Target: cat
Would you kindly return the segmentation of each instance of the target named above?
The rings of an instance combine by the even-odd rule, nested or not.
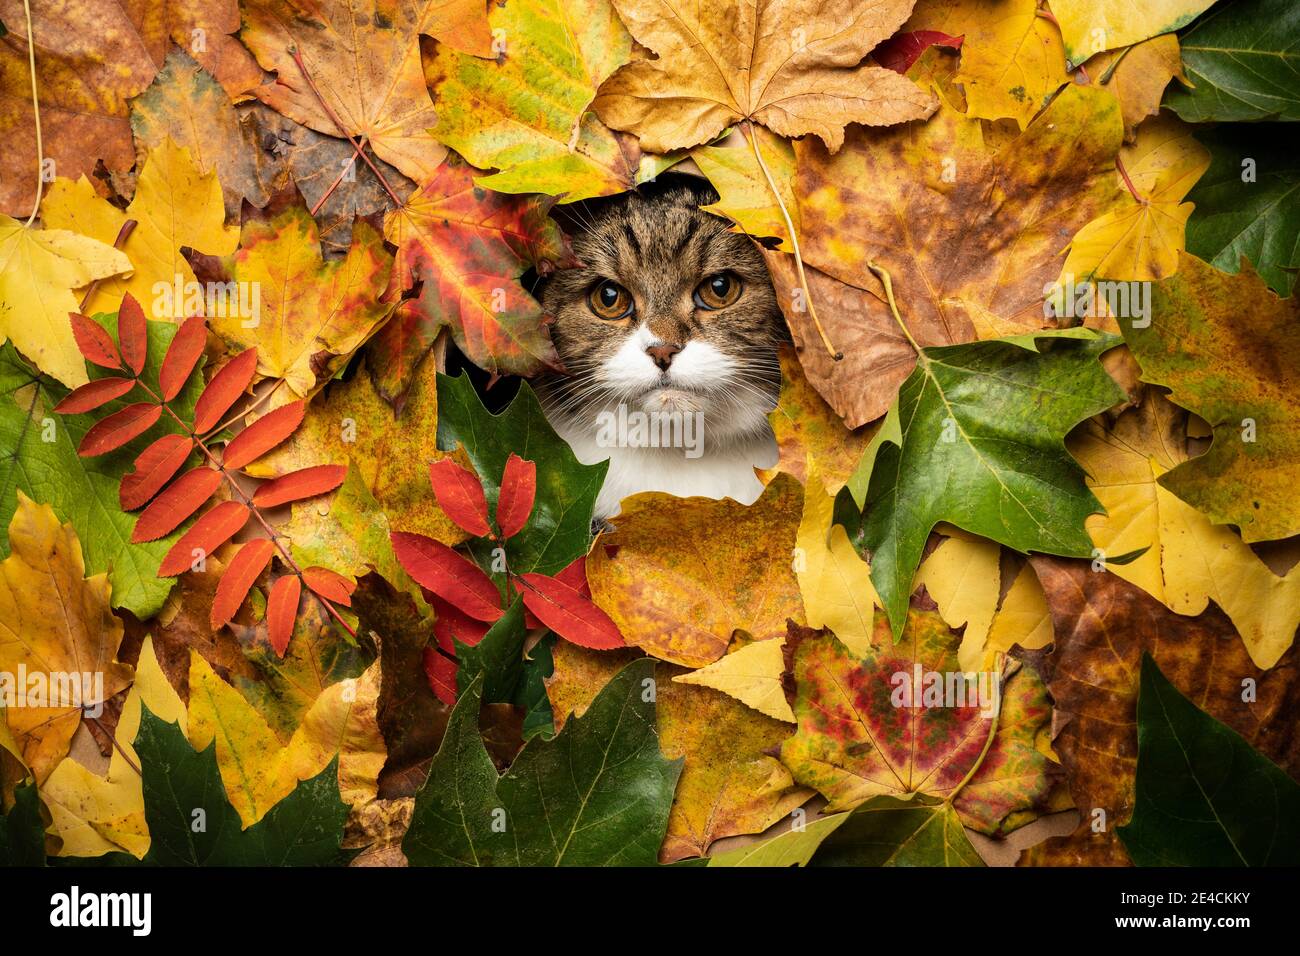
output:
[[[707,182],[688,175],[666,175],[634,192],[581,205],[569,215],[579,267],[560,270],[547,277],[540,293],[556,350],[567,374],[544,376],[537,390],[550,423],[585,465],[609,459],[609,469],[596,504],[597,521],[617,515],[622,498],[647,490],[752,503],[763,489],[754,469],[774,466],[778,448],[767,415],[775,407],[782,380],[777,348],[789,339],[762,254],[751,239],[730,230],[728,221],[698,208],[719,199]]]

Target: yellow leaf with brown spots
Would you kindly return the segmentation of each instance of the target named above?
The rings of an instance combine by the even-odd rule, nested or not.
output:
[[[834,5],[815,0],[742,0],[738,3],[701,5],[680,0],[612,0],[633,38],[658,56],[627,63],[601,86],[593,107],[608,126],[637,133],[644,150],[663,153],[708,142],[737,120],[749,118],[784,137],[818,136],[832,152],[840,147],[847,123],[885,125],[925,117],[933,110],[933,99],[901,75],[863,61],[875,46],[893,34],[909,15],[913,0],[854,0]]]
[[[1023,129],[1061,87],[1070,81],[1060,31],[1050,20],[1037,15],[1038,0],[920,0],[902,31],[935,30],[964,39],[960,49],[960,67],[955,80],[964,86],[970,117],[994,120],[1011,117]]]
[[[662,863],[704,855],[715,840],[729,836],[761,832],[807,801],[814,792],[795,784],[788,770],[770,754],[790,732],[789,726],[754,711],[725,694],[706,687],[685,685],[676,678],[690,675],[679,668],[659,666],[655,682],[656,717],[661,749],[668,758],[686,758],[669,816],[666,839],[659,853]],[[558,640],[553,649],[555,670],[547,685],[558,731],[570,713],[581,715],[602,687],[635,652],[595,652]]]
[[[17,490],[18,503],[8,530],[11,553],[0,565],[0,676],[5,684],[3,714],[24,762],[41,784],[65,755],[86,707],[93,710],[131,684],[132,668],[115,660],[123,634],[123,623],[111,612],[109,577],[103,573],[86,579],[81,545],[71,524],[61,524],[50,505],[36,503]]]
[[[1059,282],[1083,283],[1101,279],[1121,281],[1147,281],[1163,279],[1177,271],[1179,256],[1184,248],[1186,222],[1195,206],[1181,201],[1210,164],[1210,152],[1191,136],[1193,128],[1171,115],[1150,118],[1139,126],[1134,143],[1121,148],[1119,160],[1132,188],[1126,190],[1121,204],[1081,228],[1072,239]]]
[[[587,572],[594,600],[615,621],[627,642],[661,659],[691,667],[703,666],[723,657],[734,631],[741,629],[760,641],[785,634],[786,619],[803,620],[801,601],[792,563],[800,512],[800,487],[792,478],[783,474],[773,481],[755,503],[747,507],[729,499],[680,498],[658,493],[644,493],[625,500],[613,532],[601,538],[588,559]]]
[[[1057,326],[1044,303],[1044,289],[1059,276],[1067,237],[1123,200],[1113,162],[1121,144],[1122,128],[1117,101],[1103,92],[1069,85],[1024,131],[1011,138],[990,137],[981,121],[966,117],[945,103],[929,121],[886,130],[853,130],[841,152],[833,156],[812,139],[797,142],[799,206],[807,259],[823,274],[822,281],[810,275],[815,301],[828,282],[843,284],[845,307],[818,309],[832,341],[847,355],[827,376],[806,348],[805,370],[814,386],[851,427],[867,422],[886,411],[915,362],[915,353],[897,329],[869,263],[889,271],[902,318],[921,346],[952,344]],[[790,282],[777,276],[778,298],[793,328],[801,318]]]
[[[63,759],[42,786],[41,795],[52,816],[52,831],[63,840],[59,856],[92,857],[118,851],[129,852],[139,860],[148,852],[150,837],[145,819],[140,764],[133,745],[140,724],[142,703],[163,722],[178,723],[184,734],[187,724],[185,707],[161,669],[151,637],[145,637],[135,671],[135,678],[114,731],[114,746],[106,773],[102,776],[88,769],[71,755]]]
[[[239,240],[238,228],[225,225],[225,210],[221,187],[215,172],[204,173],[189,151],[167,138],[144,159],[134,197],[125,212],[96,196],[89,181],[58,179],[42,201],[42,217],[47,226],[75,231],[112,245],[128,218],[138,223],[121,248],[134,267],[129,276],[107,279],[98,285],[82,312],[88,315],[98,312],[116,312],[125,294],[132,294],[150,319],[179,322],[199,311],[187,309],[174,293],[178,277],[184,291],[196,280],[193,270],[181,252],[183,246],[208,255],[221,256],[233,253]]]

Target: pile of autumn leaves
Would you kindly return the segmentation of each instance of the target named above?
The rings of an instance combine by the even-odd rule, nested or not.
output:
[[[1213,50],[1259,45],[1250,23],[1293,23],[1273,0],[1125,15],[1106,2],[1011,0],[821,5],[620,0],[400,3],[382,15],[327,1],[296,20],[275,3],[190,15],[212,42],[132,24],[148,62],[123,49],[111,76],[87,69],[55,43],[61,12],[35,12],[42,101],[103,100],[99,126],[52,120],[46,146],[60,174],[40,201],[41,228],[1,219],[0,487],[9,548],[0,569],[0,667],[103,672],[102,716],[72,707],[6,707],[0,728],[1,854],[16,861],[333,864],[355,856],[423,864],[649,864],[710,856],[712,865],[875,864],[980,865],[1006,835],[1051,812],[1078,808],[1078,829],[1030,848],[1022,864],[1278,862],[1295,857],[1297,834],[1257,811],[1258,788],[1296,805],[1294,635],[1300,619],[1300,572],[1278,576],[1250,545],[1295,536],[1296,304],[1286,249],[1285,160],[1264,149],[1257,194],[1239,176],[1243,127],[1193,128],[1190,121],[1275,118],[1296,108],[1271,88],[1222,94]],[[783,390],[771,418],[781,455],[755,504],[638,495],[594,543],[589,523],[605,465],[583,466],[550,428],[528,386],[493,415],[467,379],[437,373],[446,341],[491,374],[530,376],[556,360],[539,307],[519,279],[573,263],[551,205],[621,192],[683,162],[709,177],[722,198],[712,209],[761,239],[796,347],[782,352]],[[1178,770],[1152,746],[1214,739],[1256,786],[1210,788],[1220,829],[1188,830],[1216,761]],[[900,681],[960,672],[996,676],[994,699],[956,707],[895,699]],[[1074,315],[1073,288],[1097,281],[1153,281],[1149,324],[1102,309]],[[194,281],[260,292],[258,319],[190,297]],[[31,169],[16,168],[0,198],[12,212],[31,200]],[[0,121],[22,131],[32,104]]]

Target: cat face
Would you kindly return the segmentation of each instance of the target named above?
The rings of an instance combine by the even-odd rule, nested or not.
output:
[[[570,417],[622,405],[634,411],[703,413],[705,426],[714,440],[750,434],[767,427],[765,415],[774,407],[781,380],[776,350],[785,332],[763,256],[747,237],[731,232],[725,220],[699,211],[698,204],[717,200],[708,186],[682,176],[665,185],[622,196],[575,214],[574,251],[583,266],[554,273],[543,290],[542,301],[552,320],[552,338],[569,378],[559,385],[551,403]]]

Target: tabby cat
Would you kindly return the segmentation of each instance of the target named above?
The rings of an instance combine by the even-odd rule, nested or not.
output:
[[[781,387],[777,349],[787,334],[761,252],[749,238],[731,231],[727,221],[698,209],[718,198],[705,181],[689,176],[661,176],[659,182],[609,200],[589,202],[568,213],[580,267],[558,271],[546,280],[541,299],[552,320],[551,334],[567,375],[548,376],[538,386],[548,419],[584,464],[610,459],[609,471],[597,502],[598,519],[617,514],[622,498],[645,490],[752,502],[763,490],[754,467],[772,467],[778,455],[768,417]]]

